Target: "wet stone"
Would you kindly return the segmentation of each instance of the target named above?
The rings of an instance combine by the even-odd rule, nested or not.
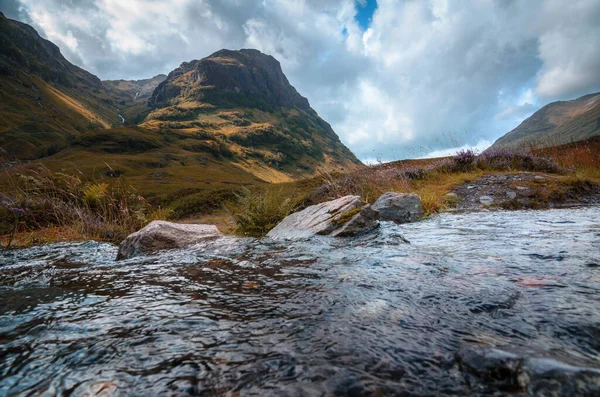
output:
[[[414,194],[406,194],[390,192],[387,192],[380,197],[373,205],[373,209],[379,213],[380,220],[385,221],[392,221],[398,224],[413,222],[417,221],[423,217],[423,210],[421,201],[418,195]]]
[[[517,196],[516,192],[512,191],[506,191],[505,193],[507,197],[511,200],[515,199]]]
[[[473,347],[461,349],[455,357],[460,369],[468,377],[473,377],[472,383],[476,383],[483,390],[489,386],[509,392],[526,393],[533,395],[547,395],[563,397],[578,395],[597,395],[600,390],[600,370],[575,365],[555,359],[545,357],[545,352],[533,349],[505,346],[503,347]]]
[[[493,204],[494,203],[494,199],[492,197],[488,196],[481,196],[479,199],[480,203],[483,205],[489,206]]]

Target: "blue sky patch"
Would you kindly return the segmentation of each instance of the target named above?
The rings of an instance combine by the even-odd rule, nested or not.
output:
[[[372,18],[374,13],[377,8],[377,0],[356,0],[355,5],[357,12],[355,19],[359,24],[363,30],[367,30],[371,24]]]

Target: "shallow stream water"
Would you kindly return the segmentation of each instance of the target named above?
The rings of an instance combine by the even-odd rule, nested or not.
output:
[[[551,358],[556,357],[591,368],[600,368],[600,208],[443,214],[419,223],[400,226],[384,223],[378,232],[354,239],[317,238],[295,242],[226,238],[198,247],[116,262],[116,246],[94,242],[58,244],[0,253],[0,395],[116,395],[129,396],[176,395],[289,396],[322,395],[479,395],[483,389],[474,387],[455,360],[457,350],[471,346],[505,346],[534,348]],[[500,390],[487,388],[485,394],[503,394]]]

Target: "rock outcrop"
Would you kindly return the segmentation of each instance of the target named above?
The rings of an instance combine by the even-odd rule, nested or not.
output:
[[[392,221],[398,224],[413,222],[417,221],[423,217],[423,210],[420,198],[415,194],[404,194],[391,192],[387,192],[378,199],[373,205],[373,209],[379,213],[379,219],[383,221]]]
[[[153,221],[145,227],[138,231],[130,235],[120,244],[118,253],[117,260],[125,259],[162,250],[187,247],[207,240],[211,240],[222,236],[217,227],[213,225],[195,224],[180,224],[163,221]]]
[[[461,349],[456,355],[457,362],[464,373],[482,382],[482,391],[491,386],[503,390],[534,395],[556,396],[593,395],[600,393],[600,371],[546,357],[544,352],[526,348],[518,348],[505,347],[499,348],[479,347]]]
[[[288,216],[266,235],[273,239],[297,239],[308,238],[317,235],[329,235],[339,237],[345,237],[354,236],[360,233],[372,230],[378,226],[377,215],[369,206],[363,207],[363,202],[359,196],[347,196],[312,206]]]

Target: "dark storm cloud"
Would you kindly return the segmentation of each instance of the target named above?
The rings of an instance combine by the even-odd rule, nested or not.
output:
[[[529,1],[486,1],[456,2],[444,0],[379,0],[369,25],[357,23],[357,3],[352,0],[203,0],[91,0],[87,1],[31,0],[10,1],[0,0],[0,9],[9,16],[31,23],[42,34],[60,46],[66,58],[105,79],[149,77],[159,73],[167,73],[184,61],[201,58],[221,48],[256,48],[277,57],[291,82],[303,94],[322,117],[331,123],[344,142],[363,159],[426,155],[445,148],[472,145],[484,146],[514,127],[535,109],[552,100],[567,99],[600,90],[600,3],[596,0],[573,0],[566,8],[563,0]]]

